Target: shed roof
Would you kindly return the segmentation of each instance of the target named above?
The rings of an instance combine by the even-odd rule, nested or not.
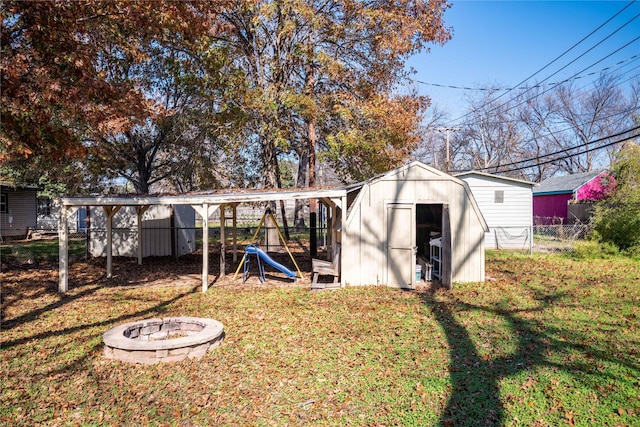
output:
[[[229,189],[216,191],[174,195],[140,195],[130,194],[124,195],[81,197],[65,197],[60,199],[63,206],[112,206],[116,205],[129,206],[160,205],[177,205],[202,204],[206,203],[214,205],[237,203],[244,203],[265,201],[307,199],[316,198],[338,198],[346,196],[346,190],[342,188],[312,188],[306,189],[293,188],[289,189]]]
[[[469,171],[465,172],[454,174],[455,177],[462,178],[469,176],[476,176],[505,181],[518,183],[532,186],[537,186],[538,184],[534,182],[508,177],[492,174],[476,171]]]
[[[535,195],[560,194],[570,194],[606,171],[607,170],[595,170],[595,171],[559,176],[555,176],[542,181],[537,188],[534,188],[533,193]]]
[[[397,168],[375,176],[366,181],[350,185],[346,188],[348,192],[356,191],[358,192],[366,185],[371,185],[379,181],[390,179],[399,175],[405,177],[409,170],[416,168],[422,169],[432,175],[447,179],[457,183],[464,188],[464,190],[471,203],[472,208],[484,230],[488,232],[488,226],[467,183],[461,179],[429,166],[419,161],[413,161]]]

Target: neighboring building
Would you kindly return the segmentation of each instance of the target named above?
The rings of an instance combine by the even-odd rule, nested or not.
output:
[[[577,219],[569,214],[569,203],[587,200],[598,200],[606,197],[615,186],[615,179],[605,169],[583,173],[552,177],[543,181],[533,191],[533,208],[534,224],[571,224]]]
[[[452,282],[480,282],[485,280],[484,235],[489,229],[467,184],[459,179],[414,160],[409,164],[371,179],[363,183],[347,187],[349,206],[346,224],[343,228],[342,243],[342,274],[347,285],[383,284],[405,288],[414,287],[417,256],[429,259],[436,275],[446,287],[451,287]],[[437,249],[437,263],[433,262],[432,246]]]
[[[195,251],[195,211],[191,206],[179,205],[157,205],[138,210],[133,206],[123,206],[113,215],[112,224],[112,256],[134,257],[138,256],[138,245],[139,231],[142,235],[141,257],[156,256],[181,256]],[[106,256],[107,232],[105,210],[101,207],[95,206],[90,208],[88,215],[88,251],[91,256]],[[141,230],[137,226],[138,211],[141,215]]]
[[[531,249],[532,241],[533,209],[532,190],[536,184],[532,182],[473,171],[455,175],[466,182],[471,190],[483,216],[490,230],[485,235],[485,247],[493,249]]]
[[[23,238],[27,236],[29,229],[35,229],[37,224],[37,197],[38,187],[34,186],[21,186],[15,187],[4,183],[0,183],[0,239],[15,238]]]

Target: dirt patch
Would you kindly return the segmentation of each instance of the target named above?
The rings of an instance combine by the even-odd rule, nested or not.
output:
[[[126,287],[179,286],[201,286],[202,274],[202,252],[198,252],[177,258],[171,257],[148,257],[143,259],[142,265],[138,265],[136,258],[120,257],[113,257],[112,277],[106,279],[106,259],[102,257],[76,260],[71,260],[69,272],[69,287],[80,286],[99,280],[103,286]],[[261,288],[284,287],[311,287],[311,257],[305,242],[291,242],[289,248],[303,276],[295,281],[276,269],[264,263],[266,281],[262,284],[259,279],[258,265],[254,255],[249,259],[249,276],[243,283],[242,266],[235,276],[245,252],[238,250],[237,261],[233,262],[233,254],[231,250],[226,251],[226,266],[224,276],[220,271],[220,249],[214,245],[209,254],[209,287],[216,287]],[[58,271],[58,263],[49,261],[38,265],[16,264],[4,265],[2,269],[6,280],[11,279],[45,281],[50,283],[51,287],[57,289]],[[268,254],[276,261],[295,271],[296,267],[288,253],[285,251]],[[325,252],[319,251],[318,258],[326,259]]]

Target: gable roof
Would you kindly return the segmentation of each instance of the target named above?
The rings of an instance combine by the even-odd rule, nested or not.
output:
[[[584,185],[598,176],[606,172],[606,170],[598,170],[593,171],[562,176],[555,176],[542,181],[539,186],[533,190],[533,195],[564,194],[568,194],[572,193]]]
[[[401,176],[401,180],[408,176],[412,170],[425,172],[430,175],[455,182],[462,187],[470,202],[473,210],[481,225],[485,231],[489,230],[487,224],[467,183],[463,180],[427,165],[419,161],[415,160],[397,168],[375,176],[365,181],[344,187],[348,193],[357,192],[357,195],[351,203],[349,207],[353,206],[356,200],[362,196],[360,191],[364,186],[371,185],[377,182],[388,179],[393,179],[397,176]]]
[[[539,185],[537,183],[529,181],[508,177],[492,174],[476,171],[468,171],[454,174],[455,177],[459,178],[464,179],[464,177],[473,176],[481,177],[485,178],[518,183],[533,186]]]

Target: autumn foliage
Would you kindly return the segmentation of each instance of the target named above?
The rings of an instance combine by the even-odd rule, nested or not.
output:
[[[190,2],[124,1],[106,1],[80,0],[67,2],[49,1],[26,2],[22,1],[4,1],[2,7],[1,61],[2,67],[2,126],[0,136],[3,147],[2,157],[41,155],[55,157],[71,156],[76,157],[84,152],[82,141],[87,134],[120,131],[143,119],[159,112],[159,106],[145,91],[144,79],[131,80],[114,73],[119,62],[128,61],[133,64],[151,60],[144,49],[151,43],[166,44],[178,40],[187,43],[210,29],[202,3],[195,9]]]
[[[87,155],[97,166],[86,170],[100,171],[110,164],[136,171],[126,152],[109,164],[101,147],[142,126],[162,127],[166,117],[183,113],[168,106],[167,97],[178,99],[191,114],[185,135],[206,135],[193,141],[213,147],[201,150],[183,143],[178,148],[186,153],[165,158],[196,157],[202,153],[225,159],[229,170],[242,170],[242,163],[255,165],[266,186],[280,186],[278,163],[281,156],[328,151],[324,158],[343,170],[344,177],[359,178],[401,164],[415,145],[419,123],[429,100],[412,94],[398,95],[393,90],[407,75],[405,59],[433,43],[442,44],[451,37],[442,17],[449,5],[445,0],[361,2],[317,2],[312,0],[215,2],[189,1],[4,1],[2,28],[2,158],[80,159]],[[136,188],[145,188],[158,177],[135,176]],[[169,94],[161,89],[163,78],[175,85]],[[150,157],[151,163],[165,160]]]

